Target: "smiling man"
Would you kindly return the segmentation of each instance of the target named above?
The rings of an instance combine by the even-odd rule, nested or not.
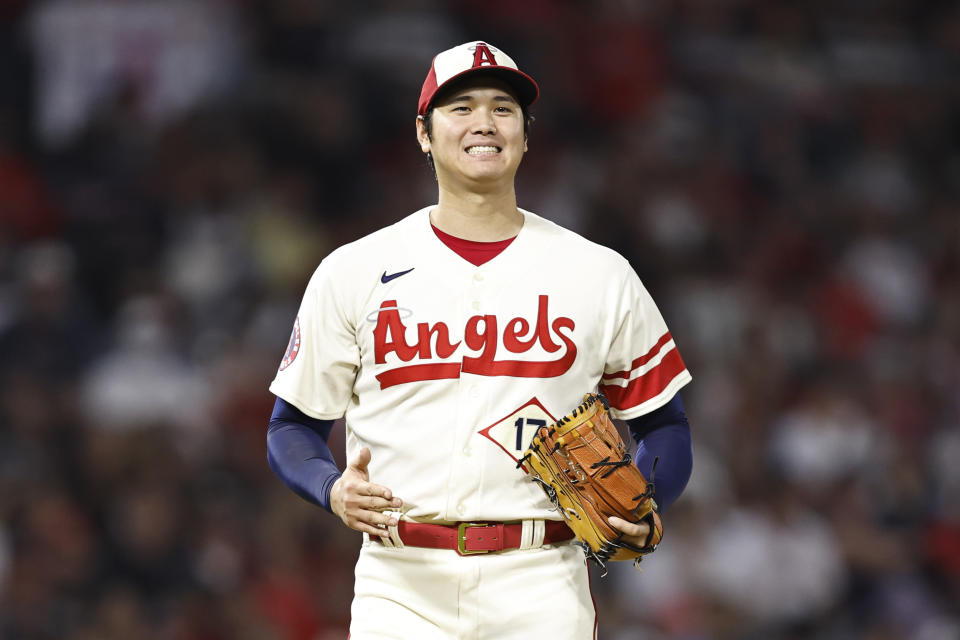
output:
[[[693,468],[690,432],[678,392],[691,378],[659,311],[629,264],[620,256],[516,205],[515,178],[528,147],[530,108],[539,95],[538,85],[498,48],[479,40],[442,52],[434,58],[421,91],[416,122],[416,138],[436,175],[439,200],[390,226],[334,251],[321,263],[308,284],[288,347],[270,389],[277,398],[267,437],[269,465],[300,496],[328,510],[365,537],[356,569],[350,638],[596,638],[597,620],[585,557],[558,512],[518,462],[536,429],[570,413],[589,391],[606,395],[613,416],[626,420],[638,444],[634,461],[648,479],[657,460],[655,499],[662,513],[681,493]],[[348,467],[339,471],[326,444],[334,419],[345,417]],[[610,523],[630,545],[645,546],[650,536],[649,525],[612,518]],[[552,614],[534,616],[546,593]]]
[[[493,76],[481,74],[463,80],[436,98],[426,114],[417,118],[417,134],[422,150],[431,155],[439,186],[439,202],[432,218],[435,224],[440,222],[436,216],[447,216],[450,209],[468,210],[473,207],[461,201],[465,197],[476,204],[478,195],[483,197],[485,207],[491,212],[509,215],[517,223],[522,220],[516,205],[513,185],[516,172],[527,149],[525,127],[526,117],[513,89],[505,82]]]

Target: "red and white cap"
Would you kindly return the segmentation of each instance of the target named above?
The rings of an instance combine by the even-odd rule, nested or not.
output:
[[[439,91],[453,81],[478,72],[488,73],[499,77],[513,87],[522,106],[527,107],[536,100],[539,94],[539,88],[536,82],[528,75],[519,70],[516,64],[506,53],[483,41],[472,41],[442,52],[435,56],[423,85],[418,105],[418,115],[425,115],[432,101]]]

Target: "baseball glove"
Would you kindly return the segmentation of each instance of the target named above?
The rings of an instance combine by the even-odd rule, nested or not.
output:
[[[653,477],[648,482],[632,461],[630,454],[609,415],[605,397],[587,393],[582,404],[569,415],[548,426],[539,428],[517,466],[529,465],[532,480],[538,483],[563,516],[587,556],[603,568],[608,560],[633,560],[637,565],[643,556],[655,550],[662,537],[662,525],[653,496],[654,488]],[[649,522],[651,533],[641,548],[623,540],[623,534],[612,528],[607,521],[608,516],[617,516],[632,523]]]

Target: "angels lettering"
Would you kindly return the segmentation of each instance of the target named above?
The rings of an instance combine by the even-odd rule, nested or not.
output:
[[[562,315],[550,321],[548,295],[539,295],[536,320],[532,323],[521,316],[504,322],[502,332],[496,315],[473,315],[465,324],[460,341],[451,342],[451,330],[442,320],[435,323],[421,322],[416,325],[416,343],[407,343],[408,326],[404,325],[396,299],[381,302],[377,323],[373,331],[375,364],[387,364],[387,355],[393,352],[400,361],[411,364],[390,369],[376,376],[382,388],[416,381],[458,378],[461,372],[484,376],[554,377],[564,374],[575,361],[577,349],[572,337],[576,322]],[[497,359],[498,353],[525,354],[538,346],[547,354],[556,354],[562,351],[557,358],[545,360]],[[465,352],[460,360],[449,361],[459,351]]]

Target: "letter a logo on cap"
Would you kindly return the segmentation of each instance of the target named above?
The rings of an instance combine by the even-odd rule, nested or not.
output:
[[[434,58],[423,84],[418,105],[418,115],[422,116],[426,115],[434,98],[440,90],[451,82],[463,78],[470,73],[480,73],[494,75],[506,82],[515,90],[522,106],[527,107],[536,100],[539,94],[539,88],[532,78],[518,69],[516,64],[505,52],[483,41],[472,41],[457,46],[437,54]]]
[[[478,42],[475,49],[473,65],[474,68],[485,65],[498,66],[496,60],[486,44],[481,42]]]

